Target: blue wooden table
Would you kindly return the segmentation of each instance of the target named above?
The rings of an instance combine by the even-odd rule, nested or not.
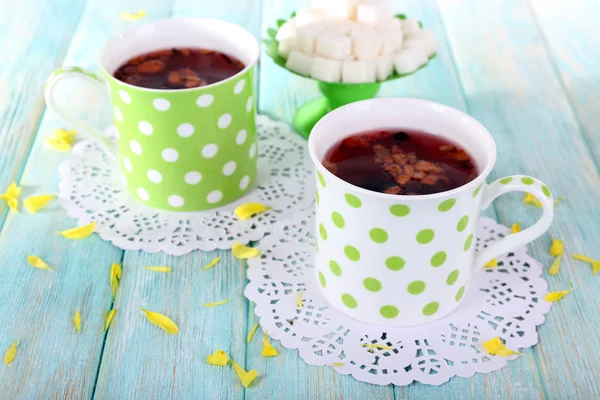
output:
[[[550,232],[530,245],[530,254],[548,266],[551,261],[548,251],[551,235],[563,238],[567,253],[558,276],[546,276],[551,290],[567,289],[571,283],[576,291],[555,305],[539,330],[540,343],[499,372],[451,381],[438,387],[415,384],[405,387],[381,387],[360,383],[329,368],[307,366],[294,351],[280,349],[279,358],[262,358],[260,339],[246,345],[246,336],[256,320],[242,293],[246,266],[227,251],[197,252],[181,257],[125,251],[115,248],[95,235],[83,241],[69,241],[53,233],[75,225],[57,205],[35,215],[10,210],[0,202],[0,354],[16,339],[21,340],[15,362],[0,368],[0,397],[7,399],[69,398],[146,399],[339,399],[508,398],[591,399],[600,397],[600,274],[594,277],[589,266],[570,258],[572,252],[600,257],[600,2],[580,0],[392,0],[393,10],[418,18],[440,38],[438,57],[424,71],[383,86],[381,96],[411,96],[434,100],[464,110],[485,124],[497,140],[499,159],[491,179],[520,172],[541,178],[562,201]],[[155,19],[190,16],[220,18],[242,25],[260,38],[275,21],[306,5],[306,1],[260,0],[2,0],[0,4],[0,190],[13,181],[24,187],[23,198],[34,193],[57,193],[57,168],[67,155],[45,149],[41,139],[63,124],[46,108],[42,94],[47,75],[61,65],[78,65],[96,70],[98,50],[108,38],[128,27]],[[263,55],[258,73],[258,108],[260,112],[290,123],[298,106],[318,95],[316,85],[281,69]],[[502,197],[486,214],[509,226],[517,221],[527,227],[539,217],[539,210],[510,195]],[[260,371],[260,380],[246,390],[230,370],[206,365],[205,356],[218,348],[226,350],[240,365]],[[102,99],[94,96],[93,88],[79,86],[69,94],[85,116],[102,125],[110,121]],[[181,327],[180,335],[163,335],[140,314],[139,306],[172,315]],[[51,256],[57,273],[41,273],[25,262],[27,255]],[[121,287],[113,305],[108,280],[111,263],[123,263]],[[143,272],[144,265],[170,265],[177,273],[151,275]],[[121,11],[147,10],[145,19],[133,23],[120,18]],[[118,310],[110,330],[103,332],[105,314],[112,306]],[[77,309],[83,316],[82,334],[76,335],[71,318]],[[218,255],[222,264],[205,273],[199,268]],[[225,298],[233,299],[222,307],[204,308],[203,303]]]

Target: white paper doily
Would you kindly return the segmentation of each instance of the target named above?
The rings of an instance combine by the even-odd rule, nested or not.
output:
[[[440,320],[426,325],[408,328],[390,328],[365,324],[351,318],[331,307],[320,292],[314,271],[313,217],[297,215],[294,219],[278,222],[270,235],[261,240],[258,247],[262,253],[261,257],[249,260],[248,277],[250,281],[244,292],[246,297],[256,303],[255,312],[260,318],[260,323],[272,338],[280,340],[284,347],[298,350],[301,358],[308,364],[321,365],[344,364],[333,368],[339,373],[350,374],[359,381],[383,385],[390,384],[404,386],[414,381],[435,385],[444,383],[454,376],[467,377],[500,369],[507,364],[507,357],[490,356],[482,347],[482,343],[497,336],[505,340],[508,348],[515,350],[531,347],[539,342],[536,327],[543,323],[551,305],[543,297],[547,288],[540,263],[528,256],[526,247],[498,259],[499,267],[478,271],[473,277],[463,302],[457,310]],[[510,233],[509,229],[486,218],[480,218],[478,250]],[[392,349],[370,349],[362,345],[369,343],[387,346]],[[302,291],[302,308],[297,305],[297,291]]]
[[[307,209],[314,200],[314,173],[306,147],[306,141],[296,134],[284,123],[272,121],[266,116],[258,115],[256,120],[259,145],[258,176],[254,188],[238,201],[213,210],[193,213],[177,213],[153,210],[135,201],[124,191],[117,165],[92,141],[82,141],[75,146],[68,160],[60,166],[59,204],[73,217],[77,218],[80,225],[97,222],[96,231],[103,239],[122,249],[155,252],[161,251],[174,255],[181,255],[197,250],[229,249],[235,240],[244,244],[260,239],[269,232],[276,221],[291,217],[293,210]],[[233,213],[234,207],[247,202],[260,202],[273,208],[269,211],[246,221],[238,220]],[[109,127],[106,135],[111,136]]]

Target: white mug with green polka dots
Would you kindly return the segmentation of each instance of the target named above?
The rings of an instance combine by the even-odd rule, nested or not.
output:
[[[429,323],[450,313],[458,307],[469,286],[473,274],[493,258],[522,246],[538,237],[548,229],[553,219],[553,198],[548,188],[536,178],[520,175],[505,177],[488,185],[484,182],[495,164],[496,148],[491,135],[479,122],[458,110],[430,101],[405,98],[380,98],[353,103],[332,111],[320,120],[312,131],[309,140],[309,151],[317,171],[316,214],[316,235],[317,239],[316,272],[322,292],[331,305],[358,320],[371,324],[395,326],[411,326]],[[418,130],[445,137],[464,148],[471,154],[480,173],[476,179],[456,189],[431,195],[403,196],[373,192],[345,182],[324,168],[322,162],[333,145],[349,135],[381,129]],[[475,255],[479,215],[497,196],[514,191],[533,193],[542,204],[544,213],[537,223],[519,233],[511,234],[489,247],[482,243],[482,250]]]
[[[257,171],[257,152],[254,97],[254,73],[259,54],[259,45],[252,34],[239,26],[223,21],[207,19],[172,19],[152,22],[123,32],[108,42],[100,52],[100,68],[102,77],[78,67],[62,68],[50,75],[46,88],[46,101],[63,121],[102,146],[120,166],[124,185],[131,196],[149,207],[170,211],[201,211],[224,205],[241,197],[252,187]],[[179,90],[159,90],[132,86],[113,77],[114,71],[128,60],[140,54],[172,47],[177,48],[202,48],[211,49],[235,56],[246,66],[241,72],[225,80],[202,87]],[[68,78],[84,79],[102,90],[108,86],[118,136],[116,146],[99,131],[75,116],[55,99],[56,83]]]

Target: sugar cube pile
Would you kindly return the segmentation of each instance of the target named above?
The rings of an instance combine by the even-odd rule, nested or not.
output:
[[[387,0],[312,0],[311,7],[298,10],[295,16],[282,25],[276,35],[279,53],[286,61],[286,68],[299,74],[326,82],[367,83],[385,80],[395,72],[405,74],[413,72],[427,62],[437,49],[437,40],[433,32],[422,30],[418,20],[407,18],[402,20],[394,17]]]

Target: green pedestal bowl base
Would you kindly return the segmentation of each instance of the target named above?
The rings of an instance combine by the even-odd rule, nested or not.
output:
[[[357,101],[374,98],[380,89],[382,83],[352,84],[334,83],[318,82],[319,91],[323,94],[323,97],[310,101],[299,108],[294,116],[293,123],[294,127],[303,137],[308,138],[313,127],[319,120],[329,112],[344,105]]]

